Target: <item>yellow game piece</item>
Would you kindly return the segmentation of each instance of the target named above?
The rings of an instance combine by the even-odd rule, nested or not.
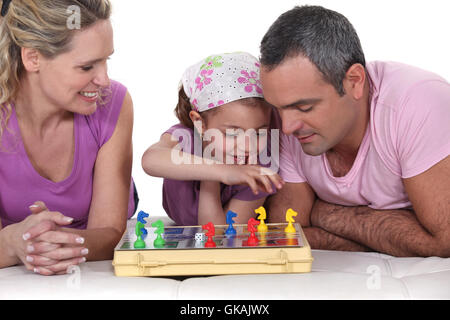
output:
[[[264,221],[266,218],[266,211],[264,207],[262,206],[258,207],[260,208],[255,209],[255,213],[260,215],[256,218],[259,220],[260,220],[260,224],[257,227],[257,231],[261,233],[263,232],[267,232],[268,230],[268,228]]]
[[[285,232],[288,233],[294,233],[296,232],[295,228],[292,223],[293,223],[296,221],[291,217],[296,216],[297,216],[298,213],[290,208],[286,211],[286,221],[288,222],[288,226],[285,228]]]

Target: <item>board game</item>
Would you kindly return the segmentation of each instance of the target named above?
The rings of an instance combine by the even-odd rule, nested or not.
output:
[[[145,228],[145,237],[138,236],[136,230],[137,220],[130,220],[126,231],[115,249],[113,264],[116,276],[173,276],[196,275],[241,274],[266,273],[289,273],[310,272],[313,259],[310,247],[299,224],[295,223],[263,224],[265,229],[260,232],[250,226],[245,224],[237,224],[233,226],[235,231],[230,235],[229,231],[230,225],[221,225],[209,226],[215,230],[212,236],[210,232],[207,241],[206,237],[198,238],[208,226],[162,226],[156,223],[151,227]],[[142,240],[140,247],[135,247],[139,240]],[[286,233],[288,225],[293,229]]]

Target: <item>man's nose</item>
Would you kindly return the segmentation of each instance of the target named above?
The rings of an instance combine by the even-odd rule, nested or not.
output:
[[[282,130],[284,134],[289,135],[300,129],[304,126],[304,124],[303,120],[291,112],[281,112],[282,126]]]

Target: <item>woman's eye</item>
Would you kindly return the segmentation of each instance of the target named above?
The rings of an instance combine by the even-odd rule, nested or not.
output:
[[[92,69],[94,67],[92,66],[84,66],[80,68],[84,71],[88,71]]]

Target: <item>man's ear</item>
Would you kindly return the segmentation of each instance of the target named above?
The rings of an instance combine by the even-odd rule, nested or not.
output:
[[[24,67],[26,71],[31,72],[38,72],[40,68],[41,56],[39,52],[35,49],[29,48],[21,48],[21,56]]]
[[[343,83],[345,92],[350,95],[355,99],[358,100],[363,97],[364,89],[364,85],[366,81],[366,74],[364,66],[358,63],[351,66],[348,70],[344,79]]]
[[[202,137],[204,130],[205,132],[205,125],[203,119],[200,114],[196,111],[193,111],[193,110],[189,112],[189,116],[190,118],[193,123],[195,129]]]

